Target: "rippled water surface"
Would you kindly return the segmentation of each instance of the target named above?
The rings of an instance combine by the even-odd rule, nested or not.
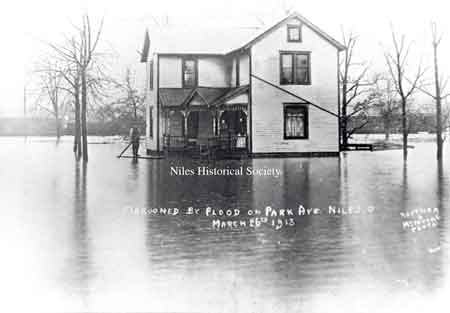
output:
[[[445,297],[450,291],[449,263],[450,153],[448,148],[443,168],[436,166],[434,143],[417,143],[406,166],[401,160],[401,151],[355,152],[344,154],[339,158],[304,158],[229,160],[212,162],[184,159],[138,160],[116,158],[124,143],[90,145],[90,159],[87,165],[74,161],[69,138],[58,145],[51,139],[2,138],[0,142],[1,236],[1,306],[9,310],[75,312],[328,312],[400,312],[449,311]],[[170,166],[232,168],[280,169],[282,176],[170,176]],[[279,229],[267,223],[259,227],[250,226],[249,210],[263,209],[267,206],[274,208],[321,209],[321,214],[280,219],[283,226]],[[416,232],[404,227],[402,213],[426,208],[439,208],[437,225]],[[175,208],[182,210],[190,206],[201,209],[199,216],[179,214],[175,216],[144,214],[136,209]],[[207,207],[240,209],[240,216],[231,218],[204,216]],[[214,219],[246,221],[246,226],[218,230],[213,227]],[[330,214],[329,206],[355,212],[351,214]]]

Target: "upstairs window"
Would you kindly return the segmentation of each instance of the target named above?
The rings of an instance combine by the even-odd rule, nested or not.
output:
[[[310,65],[310,52],[282,52],[280,55],[280,85],[308,85],[311,83],[310,72],[311,72]]]
[[[301,37],[301,25],[287,25],[287,41],[290,42],[301,42],[302,38]]]
[[[194,59],[183,59],[182,64],[182,76],[183,88],[192,88],[197,86],[198,79],[197,66],[197,61]]]

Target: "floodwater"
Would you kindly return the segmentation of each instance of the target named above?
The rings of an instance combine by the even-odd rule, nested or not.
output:
[[[65,138],[57,146],[52,138],[0,138],[0,225],[2,232],[0,240],[0,311],[53,312],[402,312],[448,312],[449,271],[450,149],[447,148],[443,167],[436,166],[434,143],[416,143],[405,166],[401,151],[357,152],[344,153],[340,158],[305,158],[230,160],[213,162],[194,160],[147,160],[117,159],[124,143],[91,144],[88,165],[75,161],[71,152],[71,138]],[[171,176],[170,166],[230,168],[248,167],[281,171],[280,177],[252,175],[232,176]],[[274,209],[291,208],[295,216],[270,217],[266,223],[255,225],[256,209],[262,210],[260,217],[264,217],[267,205]],[[232,217],[205,216],[207,206],[218,209],[239,209],[239,215]],[[177,215],[152,214],[151,208],[177,208],[182,212]],[[405,220],[433,220],[421,228],[410,228]],[[199,214],[187,215],[183,211],[189,207],[200,208]],[[237,221],[235,226],[216,229],[230,220]],[[312,214],[299,215],[299,207]],[[422,213],[414,215],[416,209]]]

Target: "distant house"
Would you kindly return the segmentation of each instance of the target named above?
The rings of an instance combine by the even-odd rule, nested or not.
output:
[[[146,39],[141,61],[147,64],[147,118],[146,141],[148,153],[159,152],[170,149],[175,150],[191,149],[206,143],[216,142],[225,147],[255,156],[287,155],[337,155],[339,151],[338,108],[339,97],[338,74],[339,53],[345,47],[297,13],[293,13],[263,32],[253,29],[237,29],[226,32],[214,30],[206,31],[196,38],[190,30],[182,33],[163,32],[157,36],[150,34],[151,44]]]

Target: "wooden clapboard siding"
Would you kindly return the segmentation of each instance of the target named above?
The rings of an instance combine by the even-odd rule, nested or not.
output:
[[[178,56],[160,56],[160,62],[159,60],[160,70],[160,78],[159,80],[160,84],[159,88],[182,88],[182,57]]]
[[[247,85],[249,84],[249,58],[248,54],[242,54],[239,59],[240,65],[239,67],[240,71],[240,86]]]
[[[237,54],[232,57],[229,65],[230,71],[230,81],[229,85],[232,87],[236,87],[236,70],[237,68],[236,63],[239,62],[239,85],[241,86],[250,84],[249,83],[249,55],[246,53],[240,53],[242,54]]]
[[[205,56],[200,55],[196,56],[188,56],[197,59],[198,77],[198,86],[217,87],[225,87],[229,86],[229,74],[227,70],[227,60],[221,56]],[[162,55],[160,58],[160,88],[182,88],[182,63],[183,55]]]
[[[152,59],[154,64],[153,69],[153,90],[148,90],[146,103],[147,109],[147,122],[149,118],[150,107],[152,107],[153,127],[153,137],[149,137],[150,131],[149,132],[150,123],[147,123],[146,137],[147,149],[151,151],[160,151],[162,147],[163,136],[167,125],[165,119],[158,103],[158,94],[160,88],[182,88],[182,60],[185,55],[161,55],[155,54]],[[212,87],[229,87],[230,74],[228,70],[228,60],[222,56],[202,55],[194,56],[198,61],[198,85]],[[150,76],[148,72],[147,76]]]
[[[229,87],[229,74],[227,70],[227,61],[222,57],[202,57],[198,59],[199,79],[199,86],[214,87]]]
[[[312,26],[294,14],[250,44],[226,54],[197,54],[193,55],[175,54],[154,54],[152,58],[154,63],[154,89],[148,91],[147,108],[147,117],[149,117],[149,108],[152,107],[153,125],[153,137],[149,138],[149,123],[147,127],[147,147],[151,150],[161,149],[162,138],[166,125],[157,100],[160,88],[182,88],[182,59],[187,56],[197,59],[198,77],[198,85],[205,87],[235,87],[237,78],[240,86],[250,85],[250,93],[231,100],[237,103],[248,101],[252,105],[248,109],[249,145],[251,152],[257,154],[285,153],[289,155],[299,153],[309,154],[317,152],[334,153],[339,151],[338,118],[308,104],[309,128],[308,139],[284,139],[284,103],[299,103],[298,99],[259,80],[250,78],[250,73],[298,95],[327,110],[338,114],[338,55],[337,50],[342,48],[339,44],[317,30],[311,30]],[[306,52],[310,54],[311,69],[310,73],[311,85],[280,85],[280,55],[284,51]],[[301,42],[287,42],[287,24],[293,25],[305,23],[302,27]],[[239,76],[235,74],[239,67]],[[209,134],[209,123],[207,129]]]
[[[335,47],[307,27],[302,26],[302,42],[287,42],[287,26],[281,26],[252,47],[252,74],[256,75],[304,98],[324,108],[337,114],[338,108],[337,77],[337,56]],[[284,140],[284,126],[283,103],[298,103],[299,100],[256,79],[252,79],[252,101],[253,153],[304,152],[337,152],[339,148],[338,141],[338,121],[336,117],[309,105],[309,139],[295,139]],[[280,85],[280,51],[303,51],[310,52],[311,62],[311,85]]]

